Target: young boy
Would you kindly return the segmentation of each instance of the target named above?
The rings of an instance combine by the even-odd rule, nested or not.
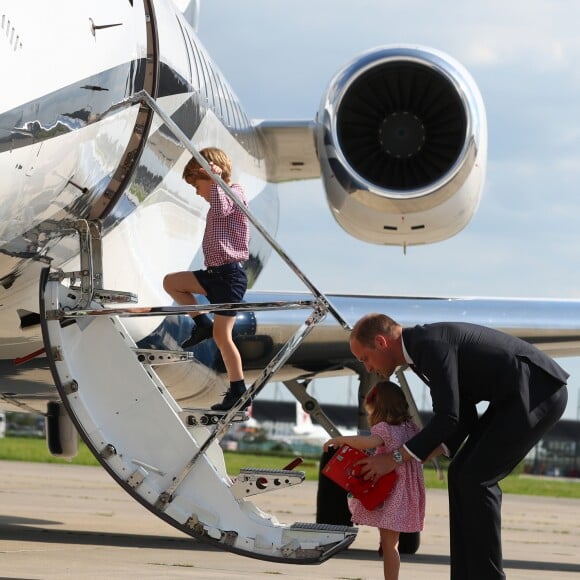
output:
[[[210,204],[202,245],[206,269],[194,271],[176,272],[166,275],[163,282],[164,290],[180,305],[198,304],[194,294],[206,295],[210,303],[235,303],[241,301],[247,288],[247,276],[240,262],[248,260],[249,254],[249,223],[244,213],[208,175],[193,157],[187,164],[183,173],[184,181],[196,188],[196,193]],[[213,324],[207,313],[191,313],[195,325],[190,337],[181,344],[183,348],[191,347],[212,336],[222,356],[230,382],[230,386],[221,403],[213,405],[210,409],[228,411],[246,391],[240,353],[233,341],[232,334],[236,315],[236,311],[215,311]],[[247,202],[243,189],[238,183],[230,184],[232,168],[230,158],[221,150],[211,146],[200,151],[214,173],[222,177],[246,207]]]

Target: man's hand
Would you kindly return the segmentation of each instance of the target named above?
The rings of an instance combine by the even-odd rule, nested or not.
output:
[[[443,445],[440,445],[434,449],[423,461],[423,463],[425,463],[433,459],[442,455],[447,455],[445,449]]]
[[[353,467],[358,467],[363,478],[363,479],[375,481],[395,469],[397,465],[390,453],[385,453],[358,460]]]

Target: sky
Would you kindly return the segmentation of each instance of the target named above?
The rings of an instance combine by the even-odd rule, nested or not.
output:
[[[371,245],[352,238],[332,219],[320,181],[307,181],[280,188],[281,209],[278,242],[315,285],[325,293],[344,292],[400,295],[580,298],[580,140],[580,2],[525,0],[474,2],[418,0],[379,1],[307,0],[208,0],[201,2],[199,36],[240,99],[251,119],[314,119],[331,77],[357,54],[377,46],[402,43],[420,44],[444,51],[462,63],[474,77],[485,101],[489,136],[487,176],[478,212],[467,227],[453,238],[433,245],[409,247],[405,256],[402,248]],[[301,282],[274,256],[254,289],[265,290],[304,290]],[[564,418],[580,419],[580,357],[558,359],[571,376],[569,383],[570,397]],[[418,404],[425,396],[414,387]],[[324,385],[316,396],[325,401]]]

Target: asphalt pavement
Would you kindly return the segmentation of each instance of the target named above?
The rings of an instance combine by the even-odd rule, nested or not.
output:
[[[374,528],[360,527],[358,537],[349,549],[318,565],[279,564],[235,555],[206,545],[189,537],[156,517],[126,494],[102,468],[63,464],[46,464],[0,461],[0,580],[19,578],[31,580],[158,578],[234,579],[309,578],[343,580],[382,579],[382,563],[377,554],[378,534]],[[504,565],[509,580],[570,580],[580,577],[580,500],[510,495],[504,495],[503,520]],[[447,492],[428,489],[426,525],[418,553],[402,557],[400,580],[437,580],[449,578]],[[315,521],[316,485],[311,481],[301,485],[256,496],[252,501],[259,507],[286,523]]]

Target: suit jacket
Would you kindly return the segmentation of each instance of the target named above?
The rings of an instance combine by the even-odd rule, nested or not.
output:
[[[442,442],[446,444],[453,456],[478,420],[476,404],[482,401],[488,401],[492,404],[501,404],[502,400],[518,391],[525,392],[529,388],[527,378],[529,373],[522,365],[540,369],[547,375],[546,379],[554,384],[554,391],[567,382],[568,374],[553,359],[523,340],[493,329],[469,323],[437,323],[404,328],[402,334],[404,345],[418,372],[429,387],[433,405],[433,417],[420,433],[406,443],[407,448],[418,457],[423,459]]]

